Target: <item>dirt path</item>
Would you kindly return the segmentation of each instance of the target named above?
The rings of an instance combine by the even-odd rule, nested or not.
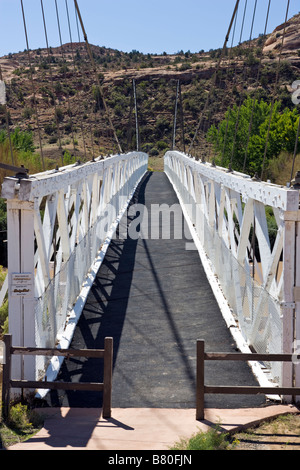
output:
[[[234,436],[238,443],[234,448],[234,450],[300,450],[300,414],[298,415],[283,415],[270,422],[265,422],[256,428],[253,428],[241,433],[239,433]]]

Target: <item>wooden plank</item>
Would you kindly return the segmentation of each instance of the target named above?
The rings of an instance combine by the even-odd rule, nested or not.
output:
[[[107,419],[111,417],[112,389],[112,378],[113,356],[113,338],[108,336],[105,340],[104,364],[104,376],[103,383],[104,381],[103,398],[103,418]]]
[[[296,357],[292,354],[275,354],[243,353],[205,353],[205,360],[216,360],[247,361],[258,361],[277,362],[275,361],[282,362],[292,362]]]
[[[208,394],[244,394],[248,395],[253,394],[276,395],[291,395],[293,396],[300,395],[300,387],[296,388],[297,387],[272,387],[248,386],[250,387],[244,386],[204,386],[204,392]]]
[[[11,354],[32,355],[54,356],[77,357],[85,357],[100,358],[104,358],[104,350],[92,349],[87,350],[85,349],[64,349],[42,348],[18,347],[11,347]]]
[[[204,420],[204,395],[205,391],[204,386],[204,358],[205,354],[204,352],[205,344],[203,340],[197,340],[197,363],[196,368],[197,366],[196,375],[196,420]]]
[[[103,383],[89,383],[55,382],[43,382],[37,381],[15,380],[10,380],[10,386],[18,388],[41,389],[67,390],[90,391],[103,391]]]

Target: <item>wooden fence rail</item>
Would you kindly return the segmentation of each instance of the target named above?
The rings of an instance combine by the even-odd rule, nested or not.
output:
[[[73,349],[64,349],[21,347],[16,347],[12,346],[12,335],[4,335],[5,357],[3,367],[2,407],[2,413],[5,420],[9,417],[10,397],[10,388],[49,389],[103,391],[103,417],[106,419],[111,417],[112,372],[113,354],[113,338],[109,337],[105,337],[104,349],[81,349],[77,350]],[[103,383],[85,383],[36,381],[20,380],[11,380],[11,356],[16,354],[20,355],[64,356],[68,358],[73,357],[103,358],[104,364]]]
[[[271,387],[249,386],[209,386],[205,385],[205,374],[204,369],[205,361],[222,361],[226,360],[237,361],[265,361],[292,362],[296,357],[299,361],[299,357],[292,354],[278,354],[236,353],[205,353],[205,342],[202,340],[197,340],[197,357],[196,390],[196,420],[204,420],[204,400],[205,394],[250,394],[283,395],[300,396],[300,387]]]

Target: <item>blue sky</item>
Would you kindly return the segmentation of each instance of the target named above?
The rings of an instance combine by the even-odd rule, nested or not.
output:
[[[78,0],[90,44],[110,47],[126,52],[136,49],[144,53],[175,53],[181,50],[194,52],[222,47],[236,0],[97,0]],[[13,52],[23,51],[26,47],[20,0],[0,0],[0,56]],[[46,45],[42,20],[40,0],[23,0],[30,48],[35,49]],[[60,44],[56,17],[55,0],[43,0],[45,12],[49,43],[54,47]],[[284,22],[287,4],[287,0],[272,0],[267,33],[273,31],[276,26]],[[253,34],[254,38],[264,31],[268,0],[258,0]],[[67,22],[65,0],[57,0],[62,33],[62,42],[69,42],[70,37]],[[256,0],[248,0],[245,24],[242,40],[249,39],[252,17]],[[78,40],[73,0],[67,0],[71,20],[72,38],[74,42]],[[246,0],[241,0],[235,38],[240,39],[242,16]],[[300,0],[290,0],[289,18],[300,11]]]

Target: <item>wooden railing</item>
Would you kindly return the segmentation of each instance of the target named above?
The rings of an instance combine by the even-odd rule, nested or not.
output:
[[[4,341],[5,351],[3,369],[2,406],[2,413],[5,420],[9,417],[10,401],[10,388],[46,389],[64,390],[103,391],[103,419],[111,418],[112,371],[113,355],[113,338],[109,337],[105,338],[104,349],[55,349],[22,347],[16,347],[12,346],[12,335],[4,335]],[[68,358],[73,357],[100,358],[104,359],[103,383],[86,383],[35,381],[21,380],[11,380],[11,359],[12,355],[22,355],[63,356]]]
[[[196,420],[204,420],[204,402],[205,394],[246,394],[283,395],[300,396],[300,387],[272,387],[250,386],[225,386],[221,385],[217,386],[209,386],[205,385],[205,376],[204,369],[205,361],[229,361],[257,361],[268,362],[272,361],[285,362],[291,362],[296,359],[299,360],[300,355],[288,354],[268,354],[246,353],[205,353],[205,341],[201,340],[197,340],[197,363],[196,386]]]

